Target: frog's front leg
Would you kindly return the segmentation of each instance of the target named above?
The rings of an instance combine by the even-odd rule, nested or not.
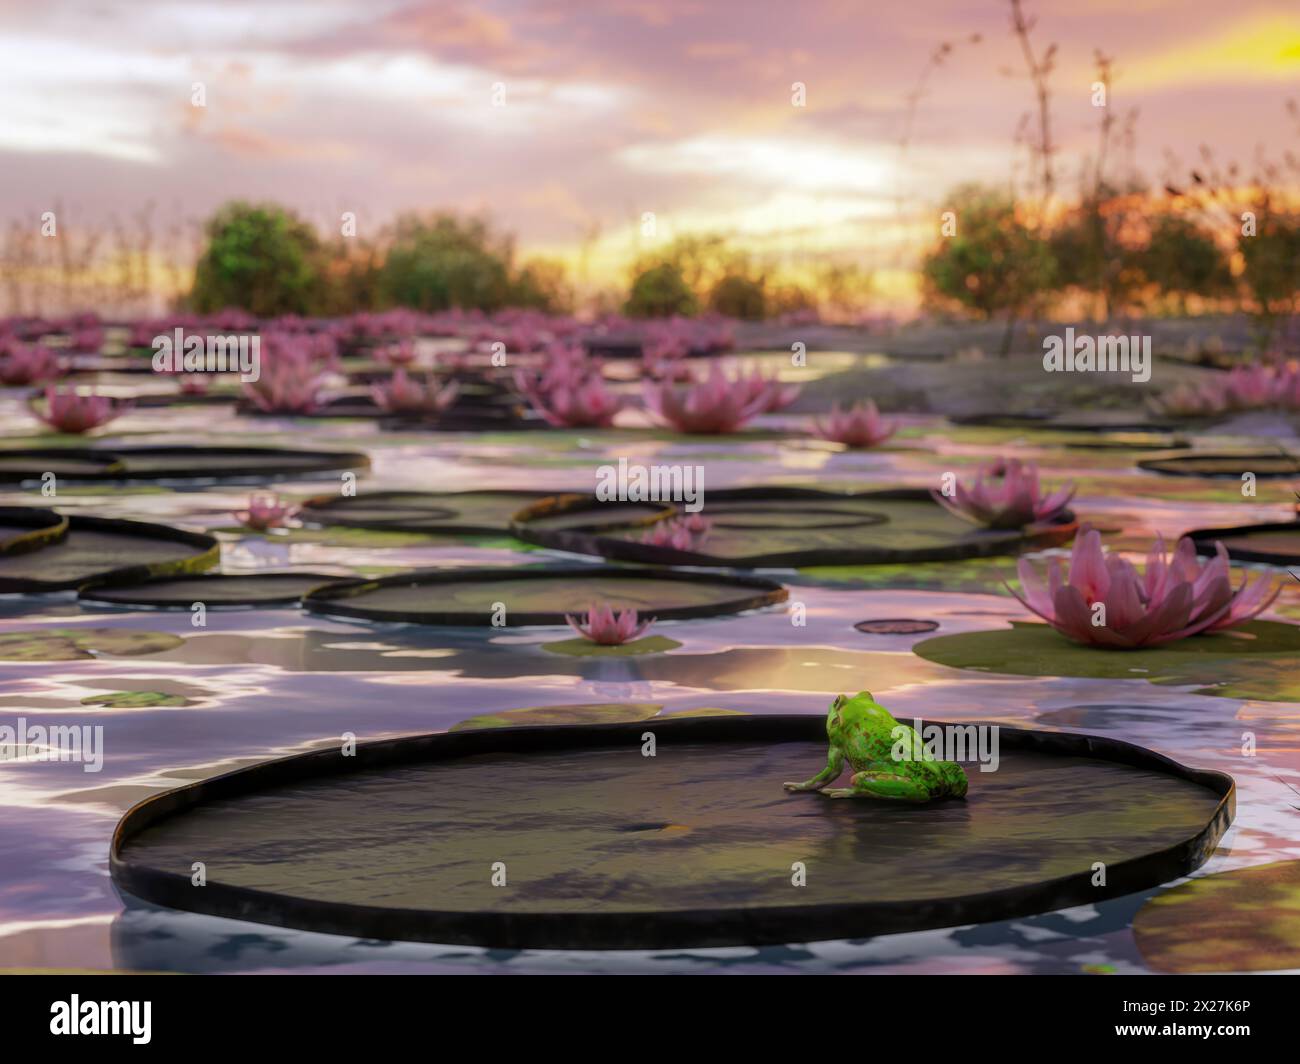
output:
[[[803,792],[819,790],[835,780],[842,773],[844,757],[840,750],[832,744],[828,751],[827,765],[820,773],[804,783],[785,782],[783,785],[786,790],[792,792]]]
[[[885,771],[862,771],[851,776],[849,788],[828,789],[822,792],[826,797],[841,798],[869,797],[916,802],[930,801],[931,794],[924,784],[912,778]]]

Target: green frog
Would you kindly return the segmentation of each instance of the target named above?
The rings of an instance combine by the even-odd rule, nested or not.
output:
[[[969,784],[964,769],[955,762],[925,759],[923,740],[912,727],[900,723],[865,690],[850,698],[840,694],[831,704],[827,718],[827,733],[830,744],[826,768],[805,783],[786,782],[783,787],[790,792],[818,791],[831,798],[870,797],[919,802],[945,797],[964,798]],[[853,771],[848,788],[828,788],[841,774],[846,759]]]

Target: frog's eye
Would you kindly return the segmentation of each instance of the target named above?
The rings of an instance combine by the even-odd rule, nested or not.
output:
[[[860,691],[857,696],[860,699],[865,698],[867,701],[874,702],[874,697],[870,691]]]
[[[831,708],[833,711],[837,711],[843,707],[849,699],[844,695],[842,694],[837,696],[833,701]]]

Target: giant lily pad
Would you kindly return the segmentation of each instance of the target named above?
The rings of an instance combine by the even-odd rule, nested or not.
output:
[[[565,624],[566,615],[583,614],[593,602],[603,602],[618,610],[629,609],[664,620],[700,617],[739,612],[786,600],[787,592],[779,583],[751,577],[672,571],[650,571],[601,566],[582,566],[544,569],[494,568],[413,571],[370,581],[348,581],[313,590],[304,599],[304,606],[313,613],[386,621],[444,625],[494,625],[505,626]]]
[[[15,484],[41,481],[50,473],[58,480],[89,480],[108,479],[123,472],[125,467],[121,459],[109,452],[70,447],[64,448],[0,449],[0,483]]]
[[[1002,728],[996,772],[970,767],[967,799],[911,805],[785,793],[781,781],[806,778],[825,763],[824,717],[818,714],[654,718],[655,705],[550,708],[565,727],[503,727],[542,720],[545,707],[525,715],[489,714],[451,732],[361,744],[350,758],[328,748],[223,774],[147,799],[127,813],[115,832],[109,867],[118,888],[161,906],[362,938],[460,943],[499,948],[653,948],[744,945],[852,937],[1008,919],[1124,895],[1187,874],[1208,858],[1231,819],[1235,792],[1228,776],[1188,769],[1142,748],[1098,737]],[[201,891],[190,885],[194,860],[206,862],[209,880]],[[591,714],[624,723],[577,724],[573,718]],[[653,731],[656,756],[647,756],[645,731]],[[807,870],[804,886],[791,886],[796,868]],[[1103,884],[1094,873],[1098,860],[1107,866]],[[357,861],[358,838],[365,838],[365,860]]]
[[[10,556],[40,549],[65,537],[69,526],[68,519],[50,510],[25,507],[0,507],[0,556]]]
[[[215,482],[246,481],[262,482],[290,479],[306,479],[340,471],[361,471],[369,468],[369,458],[362,453],[300,450],[277,448],[202,446],[152,446],[93,449],[56,449],[7,450],[0,452],[0,483],[18,483],[40,480],[45,473],[52,473],[60,480],[81,481],[211,481]]]
[[[1214,555],[1216,541],[1222,542],[1231,558],[1238,561],[1264,563],[1283,566],[1300,565],[1300,521],[1294,521],[1197,530],[1189,534],[1200,554]]]
[[[69,532],[64,538],[37,551],[14,556],[0,555],[0,593],[70,590],[88,582],[107,579],[132,580],[177,573],[198,573],[218,563],[220,550],[217,540],[211,536],[149,523],[78,515],[69,518]]]
[[[169,650],[184,643],[180,637],[173,634],[132,629],[79,627],[72,628],[23,630],[0,633],[0,661],[68,661],[93,659],[102,653],[117,657],[132,657]]]
[[[605,724],[641,721],[655,716],[663,706],[649,703],[608,703],[543,706],[506,710],[471,717],[454,725],[452,731],[484,728],[554,726],[560,725]]]
[[[524,541],[567,551],[641,563],[704,566],[767,567],[841,566],[949,560],[1017,553],[1026,543],[1053,544],[1068,541],[1075,528],[1072,517],[1058,525],[1037,525],[1021,530],[988,530],[959,519],[934,502],[926,490],[901,489],[849,494],[794,487],[761,487],[706,492],[701,515],[710,521],[709,533],[690,550],[644,543],[648,524],[676,516],[678,511],[624,521],[618,511],[629,503],[603,504],[587,496],[557,496],[520,511],[511,530]]]
[[[1138,464],[1140,468],[1169,475],[1197,477],[1241,479],[1247,472],[1258,478],[1288,478],[1300,475],[1300,458],[1277,451],[1273,452],[1232,454],[1208,454],[1198,453],[1141,460]]]
[[[1161,971],[1183,973],[1273,971],[1300,968],[1300,861],[1289,860],[1229,871],[1201,877],[1153,896],[1137,913],[1132,926],[1139,951],[1150,966]]]
[[[392,491],[370,493],[353,496],[322,495],[308,500],[299,514],[303,521],[316,524],[364,529],[476,535],[505,533],[514,514],[528,504],[545,497],[544,493],[510,490],[441,493]]]
[[[1194,636],[1150,649],[1116,650],[1077,644],[1044,624],[1016,623],[1009,629],[961,633],[933,638],[914,645],[913,651],[923,659],[956,668],[1010,675],[1143,679],[1160,685],[1198,685],[1198,693],[1278,701],[1300,701],[1300,626],[1278,622],[1252,621],[1228,632]]]
[[[188,609],[195,603],[201,603],[207,608],[267,607],[297,605],[309,590],[337,581],[342,578],[315,573],[287,572],[270,573],[218,574],[163,578],[127,584],[92,585],[81,589],[78,596],[81,601],[133,607]]]

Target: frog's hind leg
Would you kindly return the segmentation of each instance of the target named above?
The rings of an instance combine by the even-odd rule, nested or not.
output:
[[[867,797],[916,802],[927,802],[931,796],[929,789],[922,783],[912,778],[887,772],[863,771],[854,774],[850,780],[851,787],[823,790],[822,794],[834,798],[844,798]]]

